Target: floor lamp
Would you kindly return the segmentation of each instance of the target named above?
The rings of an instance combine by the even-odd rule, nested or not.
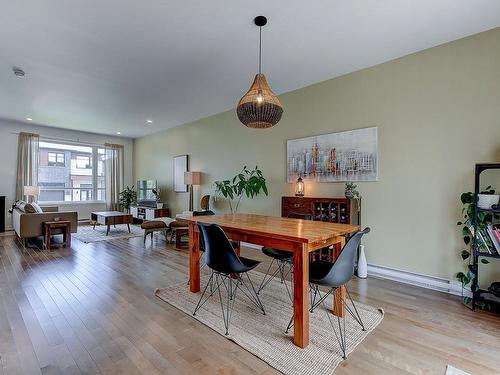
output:
[[[201,183],[201,172],[196,172],[193,171],[189,172],[185,172],[184,175],[184,183],[189,186],[189,211],[193,211],[193,186],[199,186]]]

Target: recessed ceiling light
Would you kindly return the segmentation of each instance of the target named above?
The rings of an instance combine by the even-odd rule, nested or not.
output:
[[[118,135],[121,135],[121,132],[119,131],[115,133]]]
[[[152,124],[153,122],[153,120],[149,119],[147,121],[148,124]]]
[[[32,121],[33,119],[29,117],[27,117],[26,120],[28,121]]]
[[[14,72],[15,76],[19,77],[21,78],[25,76],[25,74],[24,70],[18,67],[13,67],[12,70]]]

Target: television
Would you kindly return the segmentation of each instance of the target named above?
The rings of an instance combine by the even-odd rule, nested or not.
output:
[[[152,207],[156,205],[156,198],[152,190],[157,190],[157,181],[152,179],[146,180],[137,180],[137,204],[140,206],[152,206]]]

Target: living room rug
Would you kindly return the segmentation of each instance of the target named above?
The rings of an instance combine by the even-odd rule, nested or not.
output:
[[[96,225],[94,230],[92,225],[79,225],[77,233],[73,234],[73,238],[77,239],[85,243],[90,243],[97,242],[114,240],[119,239],[123,239],[143,236],[144,232],[138,225],[130,225],[130,234],[126,225],[121,224],[115,227],[111,226],[108,236],[106,233],[107,227],[103,225]]]
[[[343,362],[342,353],[324,308],[318,307],[310,316],[310,345],[304,349],[300,349],[292,343],[293,327],[287,335],[285,330],[292,313],[292,308],[283,284],[274,280],[261,291],[259,295],[266,311],[266,316],[257,310],[242,294],[238,295],[234,307],[228,338],[258,357],[282,373],[291,375],[308,374],[312,375],[331,374],[339,363]],[[352,352],[359,343],[382,321],[384,314],[383,310],[370,306],[355,302],[360,315],[367,331],[362,331],[361,327],[350,315],[346,313],[347,349],[347,355]],[[191,293],[187,284],[183,283],[156,290],[156,296],[191,316],[202,292]],[[194,318],[224,336],[225,331],[217,292],[200,308]],[[332,298],[325,301],[327,307],[332,305]],[[261,281],[254,275],[253,280],[256,285]],[[334,316],[333,322],[337,325],[337,320]]]

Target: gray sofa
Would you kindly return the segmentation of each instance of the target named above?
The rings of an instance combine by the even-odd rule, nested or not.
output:
[[[26,213],[16,206],[12,212],[12,217],[13,227],[17,236],[21,239],[24,245],[27,238],[37,237],[43,235],[43,222],[53,221],[58,220],[71,221],[71,231],[76,234],[78,227],[78,215],[76,211],[72,212],[58,211],[58,207],[42,207],[43,213]]]

